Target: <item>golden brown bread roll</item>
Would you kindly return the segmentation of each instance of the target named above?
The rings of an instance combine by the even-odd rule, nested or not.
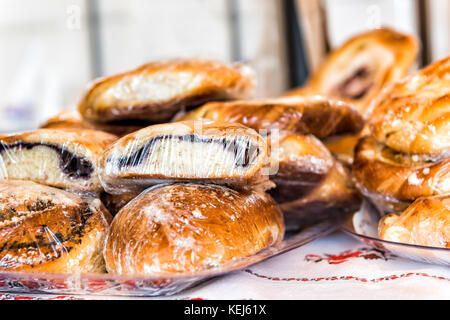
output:
[[[283,219],[279,209],[271,197],[261,192],[253,191],[239,192],[219,185],[173,184],[171,185],[159,185],[149,189],[126,205],[115,217],[107,236],[104,255],[108,272],[118,274],[136,274],[154,276],[168,276],[180,274],[195,274],[212,269],[219,268],[229,262],[255,254],[262,249],[282,241],[284,230]]]
[[[410,205],[405,211],[398,215],[394,214],[387,215],[380,221],[379,228],[379,235],[381,239],[391,241],[426,246],[450,248],[450,195],[441,195],[443,196],[425,197],[419,198]]]
[[[125,135],[136,131],[152,124],[139,121],[124,121],[113,123],[104,123],[89,121],[82,118],[78,111],[70,110],[63,110],[48,120],[40,126],[40,128],[55,129],[87,129],[104,131],[117,136],[121,137]]]
[[[368,124],[368,131],[367,136],[361,139],[356,147],[353,168],[353,175],[358,186],[365,195],[369,197],[382,212],[389,212],[404,210],[406,206],[419,197],[444,194],[450,192],[450,90],[450,57],[433,64],[420,71],[405,78],[398,82],[382,95],[374,108],[374,112]]]
[[[375,205],[383,212],[391,212],[405,209],[407,205],[419,197],[450,193],[450,158],[445,158],[438,161],[429,161],[422,158],[396,152],[382,144],[378,142],[372,137],[364,137],[359,142],[356,148],[353,169],[353,174],[356,184],[365,195],[372,199]]]
[[[104,272],[105,268],[102,251],[107,230],[111,217],[98,199],[84,199],[62,190],[37,184],[30,181],[9,180],[0,182],[0,271],[48,272],[59,273],[87,273]]]
[[[178,111],[196,106],[209,101],[218,100],[241,99],[247,98],[252,95],[254,88],[253,72],[247,66],[239,65],[228,66],[217,61],[203,60],[174,59],[148,63],[134,70],[120,74],[101,79],[95,82],[79,103],[78,109],[82,116],[91,121],[106,122],[131,119],[137,119],[155,122],[165,122],[171,119]]]
[[[445,59],[438,61],[419,71],[406,77],[394,85],[392,89],[386,92],[375,106],[374,111],[368,124],[375,138],[380,142],[392,149],[399,152],[426,156],[431,159],[450,157],[450,56]]]
[[[197,181],[230,185],[242,188],[259,185],[264,188],[269,186],[269,178],[264,169],[268,166],[267,144],[264,139],[253,130],[238,124],[196,120],[150,126],[122,138],[107,148],[99,160],[100,172],[99,176],[106,191],[113,194],[142,190],[151,185],[173,181]]]
[[[56,187],[87,191],[101,191],[102,187],[97,175],[98,171],[97,162],[104,149],[116,140],[116,136],[101,131],[78,129],[63,130],[59,129],[39,129],[39,130],[23,133],[0,136],[0,179],[13,179],[28,180]]]
[[[412,36],[400,33],[389,28],[379,28],[354,36],[343,45],[332,52],[313,75],[306,87],[291,91],[287,95],[304,95],[319,94],[329,97],[348,100],[355,105],[359,112],[367,117],[370,113],[370,103],[383,89],[402,77],[406,74],[415,60],[418,52],[418,41]]]
[[[343,133],[356,133],[360,131],[363,125],[363,120],[360,115],[350,104],[335,100],[331,100],[318,96],[311,97],[289,97],[269,99],[257,101],[249,101],[211,102],[191,112],[180,118],[180,120],[205,119],[238,123],[257,130],[266,130],[270,131],[274,129],[299,134],[311,134],[321,139],[333,135]]]

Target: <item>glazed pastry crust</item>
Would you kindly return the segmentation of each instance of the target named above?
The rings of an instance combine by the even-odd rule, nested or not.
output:
[[[270,196],[261,192],[253,191],[240,192],[219,185],[173,184],[151,188],[127,204],[116,216],[108,233],[104,254],[108,272],[116,274],[160,276],[183,275],[195,274],[215,268],[221,269],[227,263],[252,255],[264,248],[281,242],[284,232],[283,219],[280,210]]]
[[[199,105],[208,101],[218,100],[243,99],[250,97],[254,90],[254,82],[253,73],[247,66],[239,65],[228,66],[217,61],[205,60],[172,59],[163,61],[148,63],[134,70],[98,80],[91,87],[79,103],[78,110],[84,118],[94,121],[103,122],[131,119],[137,119],[155,122],[165,122],[171,119],[178,111]]]
[[[397,153],[379,143],[373,137],[365,137],[359,141],[356,149],[353,167],[353,173],[356,183],[363,193],[370,197],[381,197],[387,200],[410,202],[421,196],[431,196],[450,192],[450,158],[444,159],[440,161],[426,161],[419,158],[415,159],[413,155]]]
[[[84,199],[59,189],[41,185],[28,181],[9,180],[0,182],[0,271],[11,271],[62,273],[93,273],[104,272],[105,268],[102,251],[108,226],[112,218],[98,199]]]
[[[134,132],[143,128],[151,124],[152,123],[145,124],[141,122],[119,123],[113,123],[109,124],[97,122],[88,121],[82,118],[78,111],[70,110],[65,110],[60,112],[56,115],[48,120],[40,126],[40,128],[55,129],[86,129],[103,131],[117,136],[121,137],[127,134]]]
[[[419,49],[418,41],[413,37],[385,27],[356,35],[339,48],[332,52],[313,75],[306,87],[293,90],[286,95],[320,94],[330,97],[347,100],[354,104],[361,114],[367,117],[370,113],[370,103],[383,89],[402,77],[406,74],[415,60]]]
[[[369,122],[370,129],[377,140],[395,150],[400,152],[421,155],[435,159],[437,158],[450,157],[450,57],[432,64],[420,71],[411,75],[396,83],[391,90],[386,92],[375,106],[373,114]]]
[[[238,124],[198,120],[194,120],[150,126],[122,138],[107,148],[99,161],[100,171],[99,177],[105,190],[109,193],[118,194],[125,192],[142,190],[151,185],[159,183],[175,181],[197,181],[230,185],[241,188],[254,187],[268,188],[272,186],[267,175],[264,171],[269,165],[268,148],[264,139],[253,130]]]
[[[107,146],[117,140],[116,136],[101,131],[80,129],[63,130],[59,129],[37,129],[39,130],[24,133],[0,136],[0,173],[2,179],[14,179],[29,180],[57,187],[88,191],[97,191],[102,189],[97,174],[97,160]]]
[[[420,198],[413,202],[405,211],[398,215],[394,214],[387,215],[380,221],[379,228],[379,235],[381,239],[391,241],[426,246],[450,248],[450,195],[444,195],[442,196],[426,197]]]
[[[289,97],[250,101],[212,102],[205,105],[185,115],[179,120],[198,119],[205,119],[238,123],[257,130],[271,130],[276,129],[297,134],[311,134],[321,139],[332,135],[344,133],[358,133],[362,128],[363,124],[363,120],[359,113],[349,104],[336,100],[330,100],[320,96],[312,96],[310,97]]]

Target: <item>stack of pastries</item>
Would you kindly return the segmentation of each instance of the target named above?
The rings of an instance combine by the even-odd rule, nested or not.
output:
[[[250,100],[255,88],[253,70],[241,64],[229,65],[212,60],[174,59],[149,63],[130,71],[94,81],[80,100],[77,111],[63,111],[34,131],[0,136],[0,190],[2,203],[0,213],[0,271],[33,271],[75,273],[102,272],[156,276],[199,273],[224,266],[282,241],[286,226],[301,226],[355,211],[360,207],[363,194],[388,212],[403,210],[412,203],[403,215],[387,216],[380,224],[380,235],[385,238],[418,241],[427,237],[409,230],[432,216],[447,229],[441,228],[432,245],[448,237],[448,195],[449,191],[448,58],[402,80],[417,55],[417,41],[413,38],[384,27],[355,37],[330,55],[305,87],[292,91],[281,97]],[[430,233],[439,227],[429,227]]]

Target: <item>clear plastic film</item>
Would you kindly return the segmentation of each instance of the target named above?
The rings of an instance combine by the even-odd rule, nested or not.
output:
[[[28,180],[55,187],[92,192],[101,192],[102,187],[98,178],[98,159],[105,147],[117,140],[115,136],[100,131],[79,129],[40,129],[35,131],[9,135],[0,136],[0,179],[13,179]]]
[[[83,273],[100,273],[105,272],[105,266],[102,251],[106,234],[112,217],[98,198],[83,197],[55,188],[38,184],[30,181],[14,180],[5,180],[0,182],[0,271],[58,273],[78,274]]]
[[[254,71],[248,66],[241,64],[227,65],[217,61],[196,59],[173,59],[148,63],[128,72],[97,80],[89,89],[79,103],[78,109],[84,118],[95,121],[106,122],[122,120],[137,119],[159,123],[169,121],[177,112],[197,106],[209,101],[220,100],[245,99],[253,96],[255,85]]]
[[[177,274],[192,275],[211,269],[220,270],[223,265],[237,259],[253,255],[264,248],[277,244],[283,239],[284,231],[283,217],[278,207],[271,197],[260,191],[237,191],[224,186],[197,184],[176,183],[176,184],[154,186],[146,190],[130,202],[116,215],[107,236],[104,254],[108,272],[123,275],[173,276]]]
[[[133,191],[138,191],[155,184],[173,181],[196,181],[230,185],[240,188],[253,188],[260,187],[264,189],[270,186],[269,178],[264,169],[269,165],[266,142],[256,131],[237,124],[197,120],[164,124],[151,126],[124,137],[106,149],[99,162],[100,169],[99,176],[102,184],[106,192],[116,194]]]

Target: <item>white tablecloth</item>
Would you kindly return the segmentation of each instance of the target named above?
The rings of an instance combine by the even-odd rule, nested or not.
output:
[[[173,296],[163,299],[450,299],[450,268],[434,265],[419,263],[396,257],[371,247],[340,232],[328,236],[242,271],[235,272],[227,276],[212,280]],[[0,299],[124,299],[124,297],[82,296],[56,296],[22,295],[0,293]]]

